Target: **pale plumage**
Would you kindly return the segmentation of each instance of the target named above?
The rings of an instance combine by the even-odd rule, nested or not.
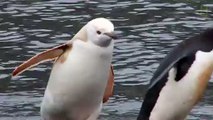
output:
[[[112,23],[108,20],[104,18],[98,18],[89,22],[73,37],[72,41],[69,41],[68,43],[42,53],[36,56],[19,66],[13,73],[13,75],[16,75],[39,62],[51,58],[57,58],[52,69],[41,107],[41,115],[44,120],[94,120],[97,118],[102,106],[102,101],[106,102],[108,98],[112,93],[114,79],[113,76],[113,70],[111,66],[111,62],[114,43],[112,39],[114,39],[117,37],[113,34],[114,28]]]

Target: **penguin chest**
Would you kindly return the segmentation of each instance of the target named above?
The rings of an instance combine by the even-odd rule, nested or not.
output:
[[[56,74],[53,73],[50,75],[55,77],[50,77],[51,83],[53,80],[53,84],[58,85],[56,86],[61,85],[65,90],[64,92],[68,91],[66,90],[73,91],[71,90],[79,91],[79,93],[84,93],[81,91],[87,91],[89,92],[90,90],[95,91],[98,89],[103,89],[102,86],[103,88],[106,84],[108,75],[109,74],[110,62],[98,60],[96,59],[92,59],[88,56],[84,56],[79,60],[71,59],[59,67],[55,68],[58,72],[60,69],[60,73],[57,72]],[[74,57],[75,56],[71,57],[74,58]],[[58,90],[59,91],[60,91],[60,89]],[[63,92],[63,89],[61,89],[62,90]]]
[[[184,120],[187,115],[190,111],[194,104],[194,100],[195,88],[196,86],[190,83],[189,84],[186,82],[181,82],[172,81],[168,80],[168,81],[162,89],[160,93],[157,101],[152,111],[150,116],[150,120]]]

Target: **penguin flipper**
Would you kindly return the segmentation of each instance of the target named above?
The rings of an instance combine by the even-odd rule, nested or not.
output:
[[[16,75],[20,74],[26,70],[43,62],[52,60],[58,57],[64,53],[65,50],[73,46],[72,45],[72,44],[68,42],[68,43],[57,46],[51,49],[49,49],[34,56],[17,67],[15,69],[12,74],[12,76],[16,76]]]
[[[109,75],[108,82],[106,87],[103,99],[103,103],[107,102],[110,96],[111,97],[113,94],[114,80],[114,75],[113,68],[112,64],[110,70]]]

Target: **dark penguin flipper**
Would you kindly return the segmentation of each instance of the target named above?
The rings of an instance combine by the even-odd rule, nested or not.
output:
[[[154,74],[151,80],[150,85],[146,94],[138,117],[137,120],[149,120],[149,117],[152,110],[157,100],[161,90],[164,86],[167,81],[168,73],[170,69],[174,67],[177,69],[176,80],[177,81],[179,81],[185,74],[186,73],[193,62],[195,53],[199,50],[206,52],[212,51],[213,47],[213,29],[209,29],[204,32],[200,34],[190,38],[182,42],[169,53],[161,63]]]

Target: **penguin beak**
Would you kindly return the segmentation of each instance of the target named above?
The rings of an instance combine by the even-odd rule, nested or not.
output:
[[[118,37],[115,32],[110,32],[106,33],[103,33],[113,39],[118,39]]]

